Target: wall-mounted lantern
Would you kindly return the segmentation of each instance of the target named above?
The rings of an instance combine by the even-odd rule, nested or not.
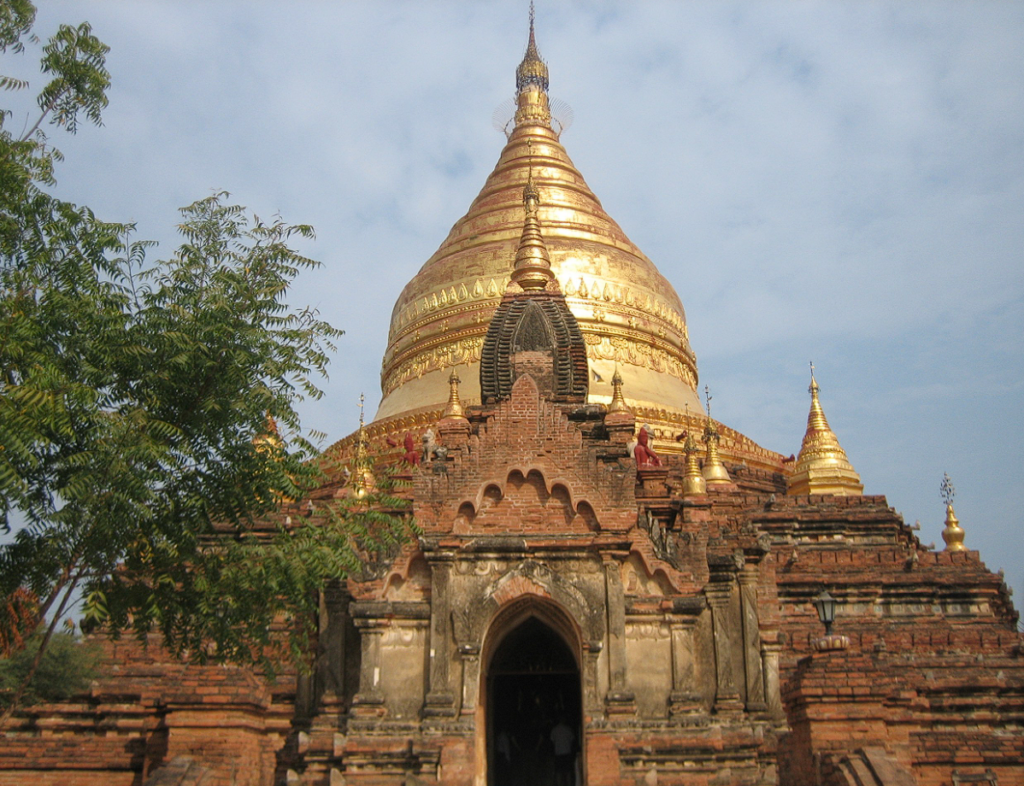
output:
[[[815,597],[812,602],[816,609],[819,619],[825,627],[825,636],[813,642],[814,649],[820,651],[845,650],[850,644],[849,637],[832,633],[832,626],[835,620],[836,609],[838,602],[827,590],[823,590],[820,594]]]
[[[827,590],[823,590],[812,602],[816,609],[819,619],[825,625],[825,637],[831,636],[831,629],[834,621],[837,602],[835,598],[830,595]]]

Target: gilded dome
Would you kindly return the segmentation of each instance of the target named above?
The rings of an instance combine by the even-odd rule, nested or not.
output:
[[[612,378],[617,368],[623,378],[623,395],[633,406],[681,414],[686,407],[700,413],[695,356],[689,345],[684,309],[675,290],[608,215],[572,162],[552,126],[547,94],[547,70],[537,51],[531,28],[530,44],[517,72],[517,109],[514,127],[496,165],[464,217],[456,222],[446,239],[403,290],[393,309],[388,346],[382,363],[382,400],[376,420],[443,408],[449,393],[448,377],[459,366],[462,400],[469,405],[480,403],[479,364],[484,335],[511,276],[524,223],[523,191],[530,179],[538,194],[539,217],[553,272],[584,335],[591,375],[589,400],[608,403],[612,396]]]

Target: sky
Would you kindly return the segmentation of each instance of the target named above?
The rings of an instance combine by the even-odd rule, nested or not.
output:
[[[1024,4],[1017,2],[575,2],[537,2],[537,43],[551,70],[551,95],[572,107],[574,120],[561,140],[605,208],[675,287],[683,301],[702,386],[711,386],[715,418],[782,454],[798,453],[808,411],[808,361],[814,361],[826,416],[870,494],[884,494],[926,543],[943,547],[940,484],[947,471],[968,545],[1024,599],[1024,265]],[[514,95],[514,71],[527,43],[527,2],[238,2],[233,1],[42,2],[35,32],[45,40],[61,22],[88,21],[111,50],[107,62],[113,77],[103,128],[83,126],[75,138],[53,137],[65,156],[56,192],[111,221],[136,221],[138,237],[160,241],[153,257],[172,255],[179,208],[222,188],[261,217],[313,224],[318,237],[300,249],[324,264],[301,275],[290,297],[344,330],[321,401],[302,403],[304,425],[325,432],[328,445],[356,428],[361,391],[371,417],[380,396],[379,373],[392,307],[402,288],[461,218],[496,162],[505,138],[491,125],[494,110]],[[35,89],[42,85],[31,46],[24,55],[4,54],[0,73],[29,76]],[[3,95],[11,128],[34,121],[23,96]]]

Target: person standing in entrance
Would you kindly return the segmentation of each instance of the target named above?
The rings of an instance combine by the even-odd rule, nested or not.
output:
[[[555,763],[556,786],[574,786],[575,758],[576,742],[574,733],[563,717],[558,722],[551,730],[550,737],[553,747]]]

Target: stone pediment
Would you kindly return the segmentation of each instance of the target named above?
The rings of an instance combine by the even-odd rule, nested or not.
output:
[[[510,398],[494,406],[493,413],[461,444],[450,445],[443,472],[420,473],[416,480],[416,520],[425,531],[466,534],[506,532],[510,533],[583,534],[605,531],[625,532],[636,523],[635,470],[631,461],[607,459],[607,444],[585,436],[560,407],[543,399],[531,376],[525,374],[514,384]]]

